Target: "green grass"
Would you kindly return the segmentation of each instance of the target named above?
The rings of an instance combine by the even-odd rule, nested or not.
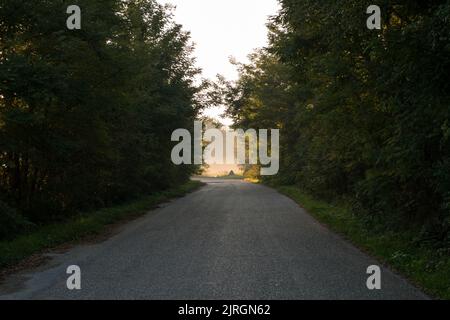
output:
[[[372,229],[359,217],[343,206],[336,206],[316,199],[296,187],[290,186],[274,187],[282,193],[288,196],[305,208],[309,213],[332,230],[340,234],[357,246],[404,275],[431,296],[440,299],[450,299],[450,257],[447,250],[416,245],[414,232],[389,232]]]
[[[105,231],[108,225],[135,218],[145,213],[156,205],[164,202],[170,199],[182,196],[200,187],[203,183],[196,181],[190,181],[185,184],[162,192],[155,193],[151,195],[129,203],[119,206],[112,207],[89,213],[78,215],[63,223],[57,223],[41,227],[29,234],[23,235],[13,240],[0,242],[0,269],[11,266],[34,254],[63,244],[76,242],[90,236],[98,235]]]

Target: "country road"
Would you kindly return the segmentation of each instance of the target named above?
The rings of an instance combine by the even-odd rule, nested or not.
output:
[[[0,299],[274,299],[428,299],[425,295],[411,285],[405,280],[386,269],[382,268],[382,290],[369,291],[366,286],[366,267],[379,263],[321,225],[290,199],[267,187],[236,180],[204,179],[208,184],[196,192],[166,204],[142,217],[121,227],[111,238],[100,243],[78,246],[63,253],[54,253],[44,266],[9,277],[0,287]],[[70,292],[66,287],[66,267],[77,264],[81,269],[82,290]]]

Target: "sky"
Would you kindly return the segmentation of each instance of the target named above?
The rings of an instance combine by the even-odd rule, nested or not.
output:
[[[161,3],[170,3],[176,6],[175,15],[175,21],[183,25],[184,30],[191,32],[191,36],[196,48],[195,53],[197,60],[197,66],[203,70],[202,77],[212,79],[218,74],[225,76],[227,80],[236,80],[238,76],[236,69],[229,61],[230,56],[241,62],[247,62],[247,57],[253,50],[267,45],[267,31],[266,24],[270,15],[275,15],[279,8],[277,0],[157,0]],[[217,118],[223,110],[220,106],[206,111],[206,115]],[[229,125],[231,120],[225,118],[224,124]]]

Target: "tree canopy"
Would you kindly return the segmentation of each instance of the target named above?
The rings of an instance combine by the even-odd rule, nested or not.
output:
[[[177,128],[190,128],[202,104],[200,93],[201,85],[196,84],[195,78],[199,71],[194,64],[189,34],[173,21],[170,7],[161,5],[153,0],[126,0],[76,1],[82,9],[82,30],[68,30],[66,25],[68,1],[45,1],[3,0],[0,7],[0,238],[12,234],[28,222],[41,223],[60,219],[78,210],[88,210],[116,203],[185,181],[195,168],[174,166],[170,159],[171,142],[170,135]]]
[[[450,1],[377,1],[382,10],[382,30],[369,30],[366,26],[366,8],[373,3],[369,1],[351,0],[316,1],[310,0],[281,0],[282,10],[269,22],[270,45],[252,55],[250,64],[240,65],[240,80],[225,85],[225,97],[229,114],[235,119],[237,127],[258,128],[277,128],[281,130],[281,172],[271,182],[281,184],[293,184],[322,197],[330,199],[347,198],[370,219],[378,219],[392,227],[419,224],[439,238],[448,237],[450,225],[450,85],[448,78],[450,67]]]

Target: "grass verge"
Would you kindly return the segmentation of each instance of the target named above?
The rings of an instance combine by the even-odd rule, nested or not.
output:
[[[275,189],[291,198],[307,210],[313,216],[332,230],[342,235],[351,242],[379,260],[388,265],[405,276],[431,296],[440,299],[450,299],[450,257],[447,250],[423,246],[419,246],[414,240],[415,236],[414,232],[389,232],[371,229],[362,219],[345,207],[337,206],[316,199],[294,186],[275,186]]]
[[[29,234],[23,235],[10,241],[4,241],[0,242],[0,269],[9,267],[35,254],[54,247],[68,243],[76,242],[88,237],[101,234],[110,225],[135,218],[147,212],[156,205],[164,202],[172,198],[180,197],[200,187],[203,183],[196,181],[190,181],[185,184],[165,191],[159,192],[132,202],[122,205],[103,209],[94,212],[78,215],[62,223],[57,223],[41,227]]]

